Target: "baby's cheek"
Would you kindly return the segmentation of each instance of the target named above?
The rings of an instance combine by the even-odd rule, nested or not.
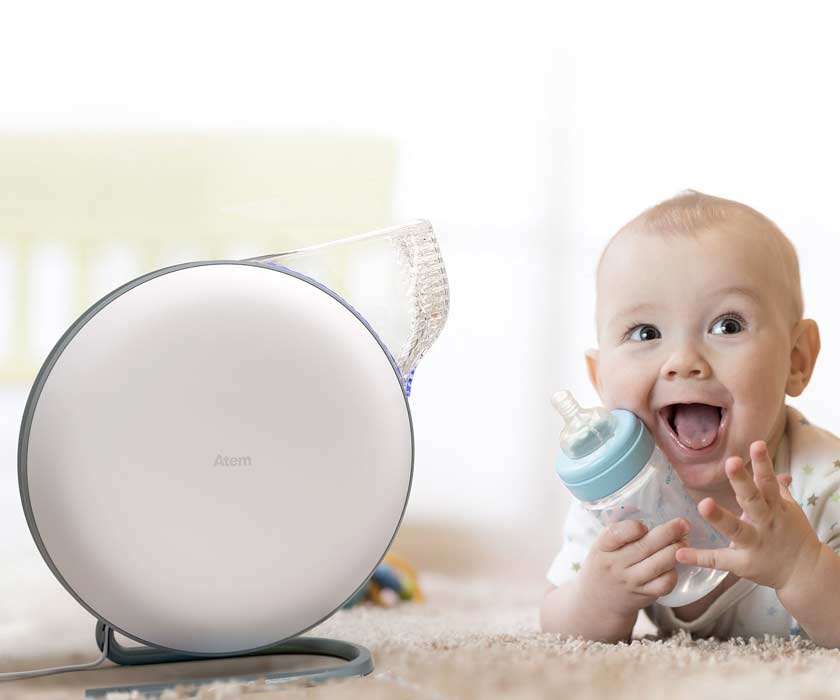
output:
[[[650,391],[650,382],[645,380],[645,373],[627,361],[620,362],[607,360],[602,362],[600,379],[603,391],[604,404],[609,408],[624,408],[640,415],[643,411]]]
[[[774,342],[763,352],[750,351],[733,358],[732,364],[726,368],[726,385],[737,401],[746,405],[762,406],[773,412],[784,399],[789,363],[784,349]]]

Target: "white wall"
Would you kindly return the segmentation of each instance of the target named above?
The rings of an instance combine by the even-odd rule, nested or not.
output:
[[[596,399],[586,380],[581,352],[593,342],[593,272],[598,253],[613,231],[643,208],[688,186],[744,201],[776,220],[800,251],[807,313],[821,321],[824,348],[812,385],[796,406],[840,431],[830,397],[840,371],[831,361],[840,343],[840,324],[834,319],[834,258],[840,250],[840,223],[835,193],[840,150],[837,69],[840,57],[828,4],[774,5],[770,3],[590,3],[547,5],[531,2],[504,13],[483,5],[371,3],[213,5],[194,3],[137,5],[134,15],[110,3],[18,7],[0,25],[0,128],[146,126],[203,128],[260,126],[360,129],[389,135],[398,142],[400,157],[395,222],[421,216],[434,222],[453,285],[449,325],[418,370],[412,396],[418,446],[414,493],[407,518],[447,517],[479,525],[490,522],[555,540],[566,498],[552,470],[559,425],[547,401],[553,390],[568,385],[587,403]],[[8,453],[1,469],[14,469]]]

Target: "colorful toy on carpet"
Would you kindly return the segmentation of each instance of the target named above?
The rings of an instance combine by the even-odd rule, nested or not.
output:
[[[401,600],[414,600],[418,602],[424,602],[424,596],[419,586],[416,571],[407,561],[392,552],[388,552],[381,563],[377,567],[369,580],[342,608],[349,608],[363,601],[368,600],[380,606],[389,607],[395,605]]]

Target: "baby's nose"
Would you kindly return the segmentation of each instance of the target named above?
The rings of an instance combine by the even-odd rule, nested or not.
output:
[[[663,365],[661,369],[661,376],[666,379],[685,378],[701,379],[710,376],[711,372],[711,367],[702,355],[689,346],[684,346],[677,349],[668,359]]]

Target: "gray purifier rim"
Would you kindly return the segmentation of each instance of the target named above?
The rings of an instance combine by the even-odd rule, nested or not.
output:
[[[415,451],[412,418],[400,371],[389,350],[359,312],[338,295],[315,280],[287,268],[256,262],[229,260],[208,260],[184,263],[156,270],[140,276],[121,286],[103,297],[82,314],[65,332],[48,355],[33,384],[22,417],[18,448],[18,473],[21,502],[30,531],[42,556],[50,569],[66,590],[87,610],[99,620],[130,639],[148,646],[176,653],[188,654],[196,658],[214,658],[234,655],[244,655],[266,649],[297,636],[318,625],[331,616],[365,586],[392,544],[404,516],[412,486]],[[30,485],[30,462],[33,427],[40,401],[57,364],[80,333],[93,320],[120,298],[148,283],[174,273],[212,266],[239,266],[271,271],[283,277],[301,281],[327,295],[352,314],[376,342],[391,366],[395,391],[399,391],[405,411],[404,418],[392,418],[401,424],[405,421],[406,453],[408,460],[407,480],[404,498],[400,495],[396,500],[399,517],[395,519],[391,533],[372,567],[368,566],[367,573],[354,582],[353,589],[323,615],[272,641],[247,648],[221,648],[217,651],[183,648],[165,644],[112,619],[113,614],[104,614],[96,609],[101,607],[98,601],[88,602],[65,577],[42,537],[39,519],[44,517],[33,503]],[[307,531],[298,522],[297,535],[302,538]],[[105,531],[110,524],[103,513],[102,527]],[[388,438],[397,443],[399,437]],[[347,528],[355,523],[345,522]],[[313,562],[314,568],[322,562]]]

